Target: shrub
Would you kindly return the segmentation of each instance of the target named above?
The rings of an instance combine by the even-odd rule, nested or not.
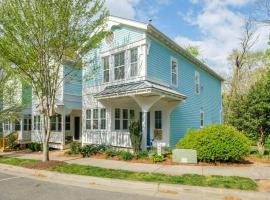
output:
[[[153,157],[158,154],[157,153],[156,149],[152,148],[153,149],[148,150],[148,158],[151,160],[153,160]]]
[[[132,160],[134,156],[133,155],[133,154],[127,151],[121,151],[119,154],[120,159],[123,160],[127,161],[128,160]]]
[[[137,155],[140,151],[141,148],[142,134],[140,130],[140,126],[139,122],[134,120],[135,119],[131,119],[129,122],[129,129],[131,144],[135,155]]]
[[[72,153],[73,154],[79,154],[81,151],[81,144],[79,143],[74,142],[70,144],[70,150]]]
[[[165,160],[164,157],[165,156],[155,154],[152,159],[154,163],[155,162],[156,163],[157,162],[161,162]]]
[[[99,152],[104,153],[108,147],[104,145],[99,145],[97,146],[96,147],[96,151]]]
[[[37,151],[41,151],[42,149],[42,144],[34,142],[32,142],[28,144],[28,148],[32,151],[35,152]]]
[[[71,150],[67,150],[67,152],[66,150],[64,154],[71,155],[72,155],[72,154]]]
[[[7,146],[11,149],[15,149],[15,148],[17,144],[17,141],[16,143],[18,136],[16,133],[11,133],[11,134],[7,136]]]
[[[118,155],[120,153],[111,147],[109,148],[107,148],[105,152],[106,157],[114,157]]]
[[[250,142],[243,133],[238,131],[232,127],[224,125],[210,125],[206,127],[198,130],[189,130],[185,137],[180,140],[176,146],[177,148],[188,149],[192,149],[197,150],[198,160],[202,161],[211,162],[219,161],[223,162],[232,161],[232,162],[240,160],[245,156],[249,155],[250,146]]]
[[[137,156],[138,159],[148,159],[148,151],[144,150],[146,151],[140,151]]]
[[[86,145],[81,148],[81,153],[83,156],[84,157],[88,157],[97,153],[97,147],[94,145]]]

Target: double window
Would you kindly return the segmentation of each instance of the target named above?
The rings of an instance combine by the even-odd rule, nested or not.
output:
[[[105,56],[107,57],[102,58],[103,70],[103,82],[109,82],[110,76],[110,69],[109,60],[109,56]]]
[[[97,108],[93,109],[90,109],[86,110],[86,129],[88,130],[92,129],[97,130],[99,129],[104,130],[106,129],[106,109],[104,108]]]
[[[115,80],[119,80],[124,79],[125,75],[125,53],[124,51],[119,53],[118,53],[114,55],[114,78]]]
[[[114,121],[114,126],[115,130],[128,130],[128,122],[130,118],[134,118],[135,116],[135,111],[133,110],[123,109],[117,108],[115,109],[114,118],[115,116]]]
[[[155,129],[162,129],[162,111],[155,111]]]
[[[131,77],[136,76],[137,76],[138,70],[138,48],[134,48],[130,50],[130,75]]]
[[[198,71],[195,71],[195,92],[198,96],[200,93],[200,75]]]
[[[171,58],[171,84],[174,86],[178,86],[178,63],[177,59],[173,58]]]

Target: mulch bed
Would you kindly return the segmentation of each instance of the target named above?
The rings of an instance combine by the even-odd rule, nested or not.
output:
[[[30,164],[26,164],[22,165],[23,167],[33,169],[46,169],[51,167],[60,166],[58,165],[62,165],[66,162],[60,161],[52,160],[50,161],[45,162],[41,162]]]

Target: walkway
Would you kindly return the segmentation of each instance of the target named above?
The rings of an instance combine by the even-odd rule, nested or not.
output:
[[[261,166],[239,167],[231,167],[209,166],[199,166],[177,165],[166,165],[152,164],[134,163],[130,162],[109,160],[90,158],[62,157],[53,155],[49,158],[52,160],[57,160],[64,161],[68,163],[73,164],[87,165],[105,168],[127,170],[131,171],[144,172],[161,173],[174,175],[187,174],[212,175],[235,176],[247,177],[255,180],[260,179],[266,179],[270,180],[270,166]],[[15,157],[29,159],[34,159],[41,160],[43,155],[39,154],[28,154],[0,153],[0,155],[3,155]]]

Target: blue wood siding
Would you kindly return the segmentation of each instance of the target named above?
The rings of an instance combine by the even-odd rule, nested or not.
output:
[[[122,47],[127,45],[141,40],[144,39],[144,32],[140,30],[131,27],[125,26],[113,26],[111,31],[112,31],[114,35],[114,39],[112,43],[111,44],[107,44],[104,39],[101,43],[98,48],[94,49],[89,52],[88,56],[91,61],[83,70],[83,77],[84,85],[89,86],[98,85],[102,83],[102,75],[101,62],[100,54],[114,49]]]
[[[64,103],[66,107],[73,109],[81,109],[82,101],[82,70],[80,69],[76,69],[70,66],[66,66],[68,65],[64,66],[64,77],[65,75],[64,82]]]
[[[200,128],[200,110],[204,111],[205,117],[205,125],[212,123],[220,123],[221,97],[221,81],[217,79],[208,73],[197,67],[186,59],[176,53],[154,39],[152,38],[147,38],[152,42],[147,60],[147,77],[158,80],[168,85],[171,85],[171,73],[170,64],[172,55],[178,62],[178,87],[173,87],[171,88],[187,96],[187,99],[174,109],[170,116],[170,145],[174,146],[178,141],[185,134],[188,129],[196,129]],[[195,92],[195,71],[199,72],[200,76],[200,82],[201,90],[199,96]]]

